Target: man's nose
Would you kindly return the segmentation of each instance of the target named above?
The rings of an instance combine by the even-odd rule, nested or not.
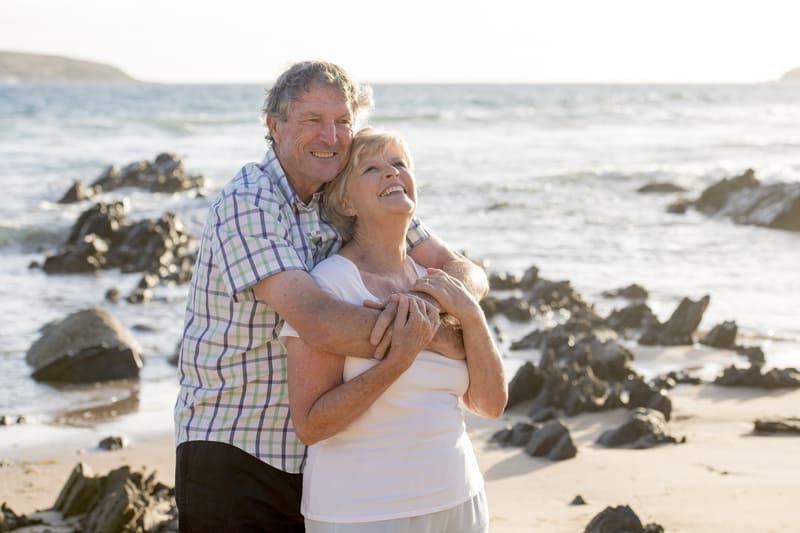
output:
[[[335,144],[337,140],[337,130],[335,121],[327,121],[322,123],[321,127],[320,136],[322,140],[326,143],[330,145]]]

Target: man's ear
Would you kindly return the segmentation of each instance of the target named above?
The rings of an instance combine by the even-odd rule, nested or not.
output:
[[[267,114],[266,120],[266,124],[271,136],[272,136],[273,140],[278,141],[279,135],[277,126],[279,121],[273,117]]]

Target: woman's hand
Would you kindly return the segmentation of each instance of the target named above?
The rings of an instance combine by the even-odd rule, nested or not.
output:
[[[410,366],[418,353],[427,347],[436,333],[440,323],[439,310],[434,306],[430,305],[418,298],[402,294],[398,294],[391,297],[397,302],[397,311],[391,329],[391,346],[385,358],[386,363],[398,364],[406,368]]]
[[[473,295],[469,293],[461,281],[440,269],[428,268],[427,275],[417,280],[412,290],[428,294],[437,301],[443,312],[451,315],[463,323],[482,315],[480,307]]]

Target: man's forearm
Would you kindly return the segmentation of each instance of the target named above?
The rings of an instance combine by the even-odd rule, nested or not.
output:
[[[485,271],[476,264],[464,256],[459,254],[457,258],[447,261],[443,266],[441,270],[454,277],[463,283],[468,292],[472,294],[478,302],[482,299],[489,293],[489,283]]]

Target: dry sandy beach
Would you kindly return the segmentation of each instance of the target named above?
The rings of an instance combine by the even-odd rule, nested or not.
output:
[[[644,523],[657,522],[668,532],[782,533],[799,530],[800,518],[796,503],[800,488],[800,436],[757,436],[752,433],[754,419],[800,416],[800,390],[770,391],[746,388],[726,388],[708,384],[696,386],[682,385],[668,392],[673,402],[673,417],[668,426],[673,436],[688,438],[686,443],[644,450],[606,449],[593,444],[600,432],[620,425],[626,419],[626,410],[581,415],[565,419],[578,449],[578,456],[560,463],[527,456],[521,448],[502,448],[488,442],[491,435],[506,425],[525,419],[525,404],[495,421],[468,416],[468,426],[486,481],[494,533],[512,533],[538,531],[554,533],[581,532],[591,519],[607,506],[629,504]],[[172,433],[163,431],[132,439],[127,448],[112,452],[97,450],[97,434],[84,431],[71,432],[67,438],[47,431],[43,442],[21,444],[23,433],[39,430],[18,426],[0,429],[0,500],[19,514],[51,507],[74,465],[83,460],[98,475],[125,464],[151,472],[156,469],[159,480],[172,486],[174,463]],[[646,357],[676,357],[675,348],[647,352]],[[568,505],[578,493],[586,500],[587,506]],[[693,348],[682,348],[681,357]]]

